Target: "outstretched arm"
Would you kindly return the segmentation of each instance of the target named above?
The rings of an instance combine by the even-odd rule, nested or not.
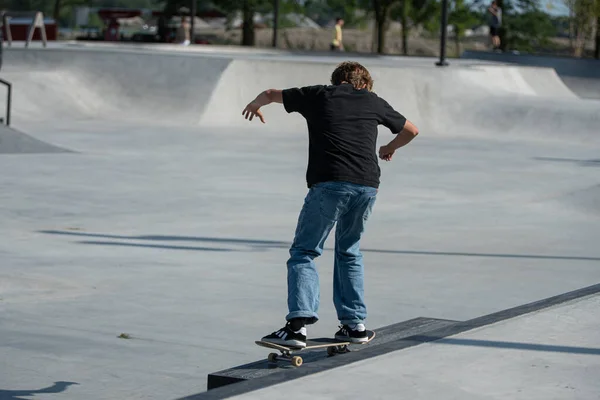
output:
[[[261,122],[265,123],[264,117],[260,109],[262,107],[272,103],[283,103],[282,95],[282,91],[277,89],[269,89],[262,92],[251,102],[246,106],[242,113],[246,119],[252,120],[256,115],[260,118]]]

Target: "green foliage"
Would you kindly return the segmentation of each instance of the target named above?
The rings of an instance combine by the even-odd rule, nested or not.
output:
[[[359,13],[365,5],[359,0],[327,0],[326,3],[329,10],[328,14],[331,19],[338,17],[343,18],[346,24],[346,26],[351,27],[359,25],[364,21],[364,13]]]
[[[41,11],[48,14],[51,14],[53,9],[54,1],[42,0],[5,0],[0,2],[0,8],[12,11]]]
[[[435,0],[412,0],[410,4],[411,4],[409,15],[415,25],[421,25],[426,31],[438,33],[441,19],[441,5],[439,1]]]
[[[441,5],[439,0],[403,0],[398,7],[392,8],[390,18],[395,21],[403,21],[403,17],[402,12],[406,13],[407,30],[417,26],[422,26],[425,31],[438,33],[439,29],[441,14]]]
[[[308,17],[314,20],[318,23],[324,24],[332,20],[337,17],[343,17],[346,28],[362,28],[366,26],[371,12],[371,5],[369,0],[305,0],[304,7],[300,7],[301,11]],[[290,0],[297,4],[295,0]]]
[[[540,10],[534,10],[514,15],[507,23],[507,29],[509,33],[507,37],[511,49],[532,52],[537,48],[550,46],[550,38],[556,35],[557,31],[556,27],[552,23],[548,14]]]
[[[479,19],[475,12],[471,10],[468,6],[464,4],[464,0],[454,0],[450,3],[448,20],[448,24],[454,26],[455,32],[459,38],[464,36],[465,30],[471,27],[477,23]]]
[[[551,37],[556,35],[557,29],[552,23],[550,15],[543,11],[539,0],[504,0],[503,21],[502,20],[504,35],[503,41],[507,49],[533,52],[536,48],[549,46]]]
[[[96,28],[101,29],[104,27],[104,23],[100,17],[97,13],[90,13],[87,26],[89,28]]]

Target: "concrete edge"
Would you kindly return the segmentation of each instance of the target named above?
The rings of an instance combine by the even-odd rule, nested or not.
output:
[[[600,283],[537,301],[497,312],[462,322],[458,322],[450,326],[428,332],[424,335],[416,335],[364,349],[359,352],[349,353],[341,357],[333,357],[324,361],[317,366],[313,365],[307,365],[300,368],[287,370],[279,374],[268,375],[262,378],[245,381],[177,399],[178,400],[212,400],[223,399],[262,389],[274,385],[338,367],[418,345],[461,333],[474,329],[548,308],[577,299],[600,293]]]

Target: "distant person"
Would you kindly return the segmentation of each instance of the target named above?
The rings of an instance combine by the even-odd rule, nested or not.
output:
[[[344,51],[343,41],[342,28],[344,24],[344,20],[340,17],[336,18],[336,23],[334,29],[334,37],[332,42],[330,45],[330,49],[333,51]]]
[[[191,45],[190,44],[190,25],[186,17],[182,16],[181,20],[180,33],[180,37],[182,40],[181,44],[185,46]]]
[[[490,15],[489,22],[490,35],[492,40],[493,50],[500,50],[500,45],[501,43],[499,35],[499,30],[501,26],[502,20],[502,10],[497,4],[496,0],[493,0],[488,10]]]
[[[320,298],[319,276],[314,260],[322,254],[324,244],[333,227],[337,224],[335,235],[335,259],[333,269],[333,300],[341,326],[334,335],[336,339],[358,343],[368,342],[365,324],[367,313],[364,296],[364,266],[359,244],[374,206],[380,181],[380,169],[377,158],[378,125],[386,126],[396,136],[387,145],[379,147],[379,158],[390,162],[395,151],[411,142],[418,134],[417,128],[382,98],[372,92],[373,81],[368,70],[357,62],[342,62],[331,74],[331,85],[319,85],[281,90],[270,89],[261,93],[241,112],[247,120],[257,117],[264,123],[261,108],[271,103],[281,103],[288,113],[297,112],[306,119],[308,126],[308,166],[306,176],[308,191],[299,215],[287,265],[287,305],[286,326],[262,338],[263,341],[297,347],[306,347],[307,331],[305,325],[317,323]]]

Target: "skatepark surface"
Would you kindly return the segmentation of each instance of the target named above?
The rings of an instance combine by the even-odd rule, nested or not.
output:
[[[362,246],[366,267],[367,327],[373,329],[418,317],[465,321],[600,283],[600,156],[600,101],[580,94],[552,68],[500,64],[489,60],[450,60],[449,68],[434,67],[434,59],[251,51],[233,48],[67,44],[25,48],[18,43],[4,50],[1,77],[13,84],[12,124],[0,131],[0,315],[0,400],[25,398],[64,399],[174,399],[205,392],[207,373],[266,358],[267,353],[253,342],[281,326],[286,312],[286,260],[304,194],[308,138],[303,118],[272,104],[264,109],[267,124],[244,121],[241,109],[262,90],[327,82],[333,68],[346,57],[365,63],[375,79],[375,90],[421,129],[419,136],[388,163],[381,162],[382,186]],[[358,384],[361,397],[431,399],[536,398],[598,399],[600,304],[592,295],[413,347],[239,395],[242,399],[290,397],[347,398]],[[317,262],[322,276],[320,322],[309,328],[309,337],[330,336],[337,330],[331,282],[333,235]],[[378,143],[386,144],[393,136],[382,128]]]

